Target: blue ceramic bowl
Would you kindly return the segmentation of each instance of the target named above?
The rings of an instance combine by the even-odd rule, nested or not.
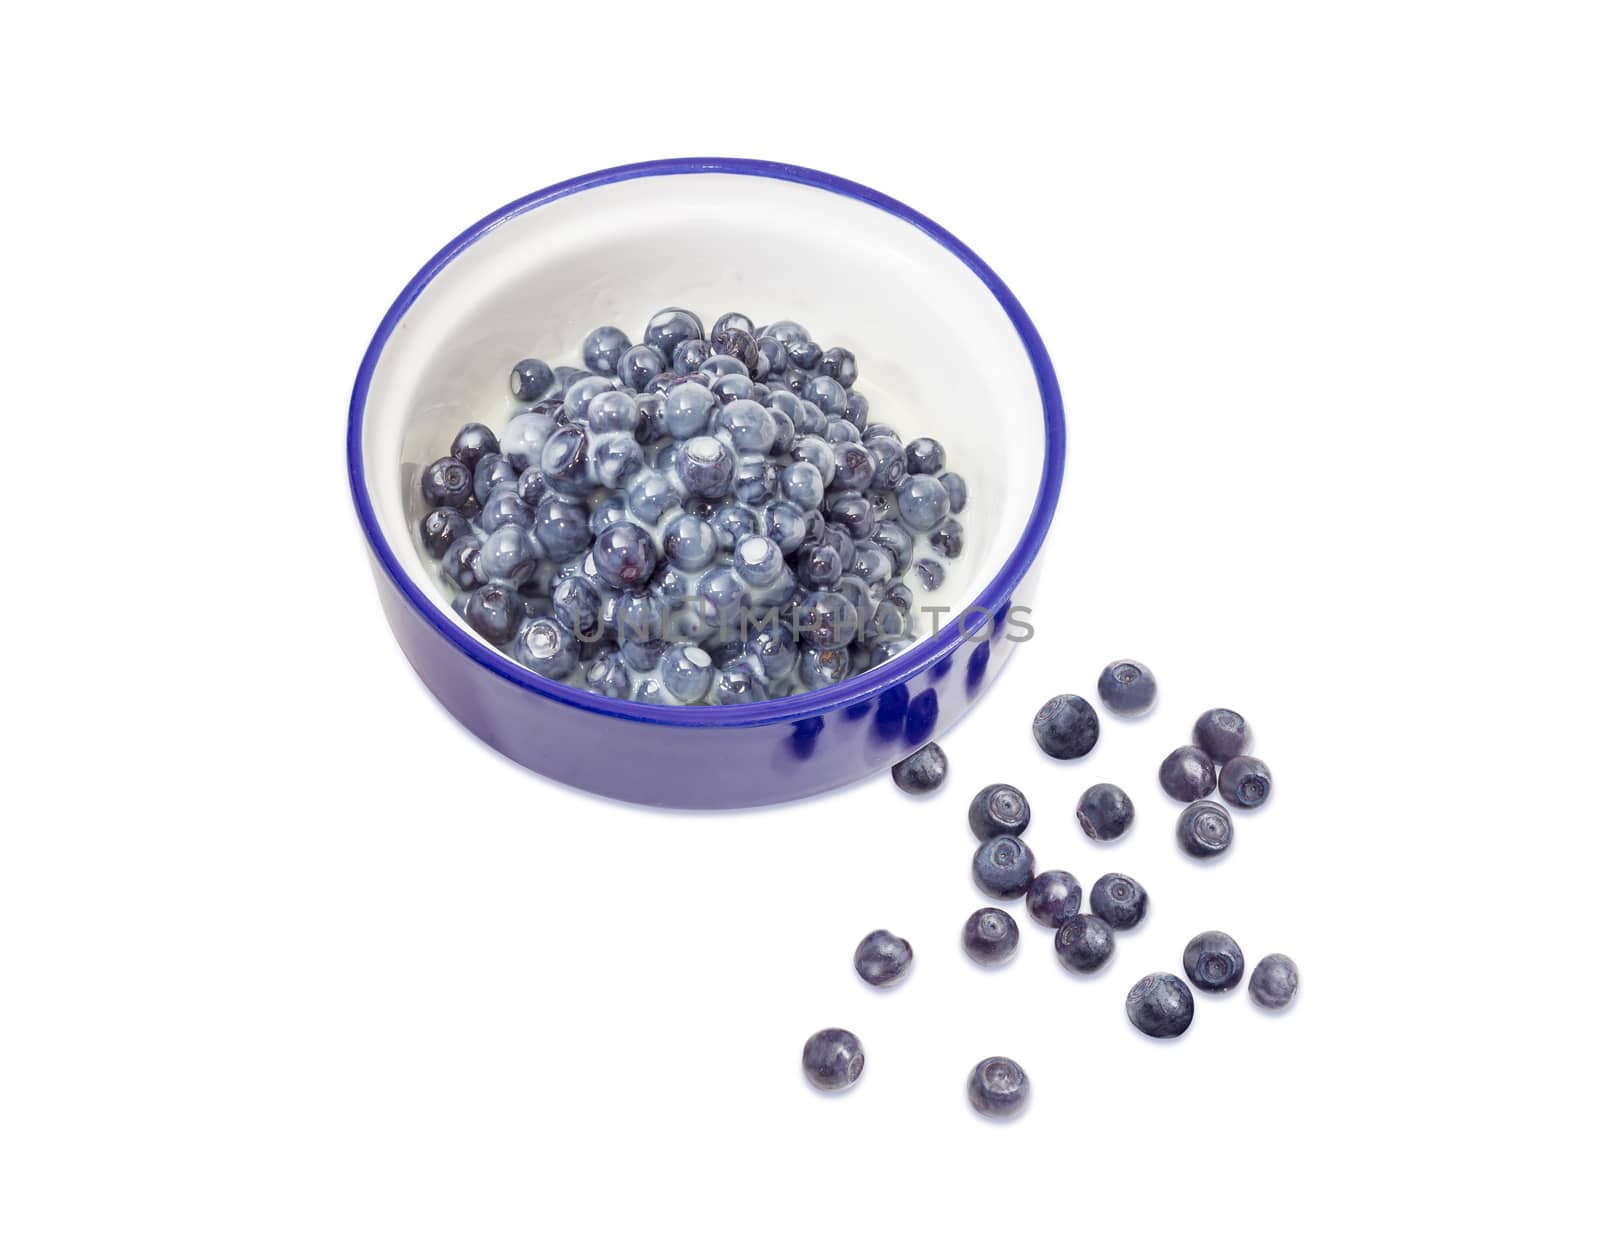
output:
[[[348,460],[351,487],[387,620],[415,671],[450,713],[485,742],[533,771],[606,796],[658,806],[728,809],[805,797],[880,771],[947,729],[971,707],[1029,630],[1025,616],[1031,574],[1057,504],[1064,468],[1065,426],[1057,381],[1037,331],[1010,291],[972,251],[928,218],[865,186],[789,165],[732,159],[661,160],[600,171],[543,189],[492,213],[447,244],[406,286],[381,323],[360,366],[350,405]],[[588,327],[611,321],[633,334],[665,304],[802,321],[821,342],[853,348],[874,419],[945,442],[951,467],[967,478],[966,549],[931,604],[950,608],[920,621],[926,638],[883,664],[826,690],[735,707],[671,707],[616,700],[536,676],[478,638],[453,612],[417,539],[419,469],[445,453],[454,431],[468,419],[502,425],[510,409],[505,375],[525,355],[571,362]]]

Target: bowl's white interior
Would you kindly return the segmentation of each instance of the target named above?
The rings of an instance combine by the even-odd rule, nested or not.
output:
[[[365,413],[363,448],[367,480],[380,525],[401,564],[461,627],[418,541],[418,470],[444,454],[461,423],[480,420],[498,432],[512,409],[506,378],[516,360],[534,355],[554,364],[578,365],[582,337],[596,324],[616,324],[637,342],[651,313],[670,304],[691,308],[706,321],[734,309],[762,323],[782,318],[800,321],[821,344],[854,350],[872,421],[888,422],[906,439],[928,434],[946,445],[948,466],[968,482],[965,552],[949,568],[944,586],[924,602],[962,610],[995,575],[1020,538],[1039,487],[1045,420],[1029,357],[999,304],[969,268],[922,231],[874,206],[817,188],[758,176],[699,173],[649,177],[589,189],[505,221],[455,259],[422,292],[392,334],[372,377]]]

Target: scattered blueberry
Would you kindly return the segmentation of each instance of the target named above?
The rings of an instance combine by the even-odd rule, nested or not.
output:
[[[1175,799],[1186,802],[1198,800],[1210,795],[1217,788],[1216,773],[1210,758],[1198,747],[1189,745],[1177,748],[1164,759],[1159,769],[1158,777],[1163,790]]]
[[[1056,931],[1055,949],[1061,963],[1071,971],[1081,974],[1095,973],[1108,962],[1114,951],[1114,936],[1111,928],[1103,918],[1092,914],[1076,913],[1065,918]]]
[[[1019,944],[1019,930],[1016,922],[1009,914],[999,908],[987,907],[974,912],[968,919],[963,930],[962,941],[964,949],[970,958],[981,965],[992,966],[1004,963],[1012,958]]]
[[[966,484],[961,475],[952,473],[941,474],[939,479],[944,486],[949,500],[951,514],[960,514],[965,508],[968,496]]]
[[[1085,835],[1094,840],[1107,841],[1118,839],[1132,826],[1134,819],[1134,806],[1127,794],[1118,786],[1107,782],[1092,786],[1083,793],[1078,802],[1076,810],[1077,820]]]
[[[1235,711],[1222,708],[1207,710],[1196,722],[1193,734],[1194,742],[1216,762],[1222,764],[1245,753],[1249,748],[1252,738],[1250,729],[1245,719]]]
[[[1148,711],[1154,703],[1157,682],[1149,668],[1133,660],[1119,660],[1108,665],[1101,673],[1097,687],[1099,696],[1107,708],[1120,715],[1135,716]]]
[[[421,481],[421,490],[424,501],[434,507],[461,508],[473,495],[473,478],[471,470],[459,460],[452,456],[435,461],[424,470]]]
[[[1293,961],[1285,955],[1274,953],[1263,957],[1256,965],[1251,975],[1248,988],[1251,998],[1259,1005],[1270,1010],[1278,1010],[1288,1006],[1295,996],[1298,986],[1298,970]]]
[[[802,1055],[802,1067],[807,1080],[818,1089],[831,1091],[843,1089],[853,1085],[861,1074],[864,1066],[864,1052],[860,1041],[854,1034],[840,1028],[828,1028],[813,1034],[805,1043]]]
[[[1151,973],[1132,986],[1125,1003],[1125,1008],[1130,1021],[1136,1029],[1150,1037],[1161,1039],[1176,1037],[1185,1032],[1192,1022],[1194,1007],[1193,993],[1182,979],[1167,973]]]
[[[937,475],[943,471],[945,463],[945,450],[939,442],[933,439],[924,437],[912,440],[905,448],[906,472],[916,475]]]
[[[854,958],[854,967],[864,982],[875,987],[891,986],[904,978],[913,961],[913,951],[908,941],[882,929],[869,933],[857,947]]]
[[[1073,875],[1063,870],[1048,870],[1038,874],[1033,878],[1026,895],[1026,906],[1031,917],[1042,926],[1053,929],[1060,927],[1067,918],[1076,914],[1080,909],[1083,894],[1081,885]]]
[[[900,789],[915,794],[924,794],[938,789],[946,778],[948,767],[946,755],[938,744],[930,742],[893,766],[892,773],[893,780]]]
[[[1029,848],[1019,839],[1010,835],[999,835],[982,843],[974,856],[973,867],[974,878],[979,888],[992,897],[1004,900],[1019,898],[1025,894],[1033,878],[1033,856]]]
[[[1240,756],[1231,759],[1222,768],[1219,785],[1220,794],[1230,804],[1239,808],[1254,808],[1265,802],[1271,792],[1271,773],[1266,764],[1256,757]]]
[[[1033,720],[1033,735],[1040,749],[1049,756],[1063,760],[1081,758],[1094,748],[1099,736],[1099,720],[1093,706],[1082,698],[1072,694],[1062,694],[1052,698],[1041,707]]]
[[[1219,931],[1206,931],[1192,938],[1183,953],[1183,968],[1190,981],[1199,989],[1210,992],[1222,992],[1232,989],[1244,978],[1245,960],[1241,949],[1232,937]]]
[[[1090,892],[1090,906],[1095,915],[1103,919],[1116,931],[1121,932],[1133,929],[1143,920],[1148,910],[1148,894],[1140,884],[1125,874],[1105,874],[1095,882]]]
[[[935,551],[946,559],[955,559],[960,557],[964,543],[964,533],[962,525],[952,517],[943,522],[929,537],[930,544]]]
[[[1210,800],[1200,800],[1188,805],[1179,816],[1177,833],[1181,848],[1190,855],[1200,859],[1207,859],[1221,855],[1232,844],[1233,828],[1230,816],[1225,807]]]
[[[500,451],[498,440],[489,428],[479,423],[467,423],[459,431],[452,442],[450,454],[471,470],[482,456]]]
[[[1019,836],[1027,829],[1031,818],[1030,805],[1023,793],[1012,785],[997,783],[986,786],[978,792],[969,805],[968,820],[973,833],[982,842],[1002,835]]]
[[[530,403],[545,398],[556,386],[557,378],[551,367],[541,360],[530,358],[518,362],[513,368],[510,375],[510,390],[514,399]]]
[[[969,1075],[967,1090],[970,1103],[979,1114],[995,1118],[1010,1118],[1020,1113],[1026,1105],[1030,1091],[1030,1084],[1026,1073],[1013,1059],[1002,1057],[989,1057],[977,1064]]]

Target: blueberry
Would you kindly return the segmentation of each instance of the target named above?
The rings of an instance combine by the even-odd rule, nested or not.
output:
[[[1030,885],[1026,897],[1026,903],[1030,916],[1038,923],[1047,928],[1059,928],[1067,918],[1078,913],[1082,900],[1082,888],[1075,876],[1065,870],[1049,870],[1036,875]]]
[[[923,589],[930,591],[936,591],[943,585],[945,577],[945,568],[935,560],[925,557],[917,560],[913,565],[913,569]]]
[[[735,399],[724,406],[713,418],[714,432],[725,438],[736,452],[765,454],[772,451],[777,432],[777,424],[770,410],[752,399]]]
[[[721,404],[725,405],[737,399],[752,399],[754,391],[754,382],[749,377],[743,364],[736,358],[715,354],[701,368],[698,373]]]
[[[807,382],[802,393],[803,397],[817,405],[829,418],[844,418],[848,413],[848,394],[843,385],[833,378],[819,373],[810,378]]]
[[[1189,802],[1209,796],[1217,788],[1216,773],[1209,756],[1196,746],[1180,746],[1163,760],[1158,773],[1159,782],[1167,794],[1180,801]]]
[[[652,379],[664,372],[667,367],[664,355],[653,346],[646,344],[631,346],[619,358],[616,369],[617,376],[624,386],[635,391],[642,391]]]
[[[977,1112],[987,1117],[1002,1119],[1011,1118],[1021,1113],[1026,1105],[1030,1091],[1030,1084],[1027,1076],[1019,1064],[1009,1058],[996,1056],[984,1059],[974,1067],[968,1078],[967,1090],[970,1103]]]
[[[1132,986],[1125,1001],[1125,1010],[1134,1027],[1148,1036],[1161,1039],[1177,1037],[1186,1031],[1192,1022],[1194,1007],[1193,993],[1182,979],[1167,973],[1151,973]]]
[[[621,522],[606,529],[595,541],[592,553],[597,573],[605,583],[615,589],[644,588],[655,569],[657,561],[656,549],[647,532],[631,522]]]
[[[907,528],[916,532],[930,532],[939,526],[950,514],[949,496],[937,478],[929,475],[908,475],[900,480],[895,490],[900,520]]]
[[[576,637],[552,618],[533,619],[523,626],[517,635],[516,654],[522,663],[537,673],[553,679],[564,679],[577,669],[579,661],[578,643]]]
[[[780,481],[780,489],[784,498],[805,510],[818,508],[823,499],[826,487],[823,475],[816,466],[802,459],[789,465],[783,470]]]
[[[747,704],[764,700],[765,692],[761,684],[747,668],[738,668],[719,671],[713,686],[711,700],[716,705],[732,705]]]
[[[597,394],[589,403],[587,409],[587,422],[592,435],[613,432],[624,432],[633,436],[641,419],[634,395],[624,390],[611,390]]]
[[[713,339],[724,330],[738,330],[754,337],[756,333],[756,326],[753,320],[747,315],[736,312],[728,312],[720,316],[714,323],[710,334]]]
[[[1194,743],[1205,751],[1215,762],[1222,764],[1245,753],[1251,744],[1252,734],[1246,720],[1237,712],[1223,708],[1214,708],[1203,713],[1195,722],[1193,734]]]
[[[564,495],[585,496],[594,488],[588,470],[589,443],[585,430],[579,425],[564,425],[557,428],[545,442],[540,458],[540,466],[549,488]]]
[[[852,542],[846,570],[870,586],[885,585],[893,575],[894,561],[890,553],[871,539]]]
[[[526,530],[532,530],[535,520],[535,511],[525,504],[516,490],[502,489],[491,493],[478,516],[478,523],[485,532],[492,532],[506,525],[515,525]]]
[[[556,366],[553,370],[555,382],[555,390],[553,394],[563,396],[577,380],[591,376],[588,371],[580,367]]]
[[[789,359],[787,350],[783,344],[769,336],[761,336],[756,339],[756,346],[758,357],[756,372],[772,376],[782,375],[788,369]]]
[[[675,461],[676,473],[688,494],[714,498],[719,498],[729,493],[736,463],[733,452],[720,440],[707,436],[698,436],[685,442]]]
[[[729,356],[739,360],[749,372],[755,371],[760,361],[760,355],[754,338],[748,331],[737,326],[725,326],[719,329],[714,327],[710,341],[717,354]]]
[[[550,393],[557,383],[557,377],[549,365],[539,359],[529,358],[518,362],[512,369],[510,376],[510,392],[516,400],[527,402],[538,401]]]
[[[466,604],[464,616],[470,626],[493,645],[503,645],[514,636],[524,614],[522,601],[512,586],[501,581],[491,581],[472,592]]]
[[[852,541],[859,539],[869,539],[876,526],[871,503],[864,496],[854,492],[831,493],[824,504],[827,520],[842,526],[847,532]]]
[[[859,630],[860,620],[855,608],[842,594],[828,590],[813,590],[802,599],[796,615],[797,637],[803,645],[825,650],[842,649],[854,640]]]
[[[535,569],[539,550],[528,532],[521,525],[505,524],[491,532],[484,538],[478,554],[479,572],[489,581],[505,581],[520,585]]]
[[[619,651],[611,650],[596,656],[585,669],[584,677],[588,688],[592,691],[617,699],[627,699],[632,693],[632,675]]]
[[[500,453],[520,471],[540,462],[544,445],[558,424],[550,415],[531,411],[519,414],[510,419],[501,438]]]
[[[1061,963],[1073,973],[1088,974],[1097,971],[1108,962],[1114,952],[1114,936],[1111,928],[1103,918],[1092,914],[1074,913],[1063,920],[1056,932],[1055,949]]]
[[[480,423],[467,423],[461,427],[451,444],[451,455],[471,471],[482,456],[500,451],[498,441],[492,430]]]
[[[906,474],[906,464],[905,449],[896,441],[887,437],[878,437],[864,441],[863,446],[873,461],[873,471],[869,484],[874,489],[887,491],[892,490]]]
[[[590,332],[583,342],[582,355],[585,366],[593,373],[599,375],[612,375],[617,373],[619,363],[624,353],[632,346],[625,332],[613,326],[601,326]]]
[[[440,570],[443,578],[459,590],[470,591],[485,583],[486,579],[479,570],[479,551],[482,543],[475,537],[469,535],[458,538],[447,548],[441,559]]]
[[[1222,992],[1232,989],[1244,978],[1245,960],[1241,949],[1232,937],[1219,931],[1205,931],[1190,940],[1183,953],[1183,968],[1190,981],[1199,989],[1210,992]]]
[[[746,453],[739,456],[736,464],[731,493],[740,503],[753,506],[763,506],[777,494],[779,482],[779,469],[777,463],[762,454]]]
[[[946,520],[934,530],[929,539],[932,549],[944,558],[953,560],[960,557],[964,546],[964,529],[960,522],[952,518]]]
[[[829,432],[833,424],[813,402],[799,399],[797,411],[786,410],[794,422],[798,434],[820,437],[831,444],[835,441],[829,437]]]
[[[1049,756],[1063,760],[1081,758],[1096,746],[1099,734],[1099,717],[1091,704],[1074,694],[1061,694],[1052,698],[1041,707],[1033,721],[1033,735],[1040,749]]]
[[[880,928],[867,935],[856,948],[853,965],[864,982],[875,987],[891,986],[904,978],[913,961],[913,951],[908,941]]]
[[[1220,794],[1231,805],[1245,809],[1257,807],[1266,801],[1271,792],[1271,774],[1269,768],[1258,758],[1250,756],[1238,756],[1228,761],[1222,768],[1219,786]]]
[[[950,513],[959,515],[964,509],[967,502],[967,489],[964,479],[961,475],[953,473],[946,473],[939,476],[940,482],[944,485],[950,504]]]
[[[987,907],[974,912],[965,923],[962,938],[963,947],[970,958],[981,965],[992,966],[1004,963],[1013,957],[1019,943],[1019,930],[1016,922],[1009,914],[999,908]]]
[[[858,378],[858,369],[855,356],[850,350],[840,347],[835,347],[826,350],[822,355],[817,366],[819,373],[835,380],[843,387],[850,388]]]
[[[465,515],[455,508],[438,508],[427,513],[419,524],[419,530],[423,546],[433,558],[441,558],[455,541],[471,534],[471,526]]]
[[[516,487],[521,473],[514,464],[498,453],[487,453],[480,457],[473,469],[473,496],[480,506],[485,503],[493,492],[502,486]]]
[[[948,767],[946,755],[938,744],[930,742],[893,766],[892,777],[894,782],[901,790],[914,794],[924,794],[938,789],[946,778]]]
[[[915,537],[895,519],[878,522],[869,536],[871,541],[882,547],[891,555],[893,575],[902,575],[909,569],[915,549]]]
[[[683,643],[672,646],[663,656],[660,665],[661,683],[673,697],[685,704],[694,704],[703,700],[711,688],[715,674],[710,657],[696,645]]]
[[[746,534],[736,543],[734,554],[734,568],[749,585],[757,588],[771,585],[779,578],[785,567],[784,557],[774,541],[760,534]]]
[[[1231,817],[1223,806],[1209,800],[1200,800],[1188,805],[1179,816],[1177,831],[1180,846],[1190,855],[1203,860],[1221,855],[1230,846],[1233,836]]]
[[[1298,970],[1293,961],[1286,955],[1275,953],[1264,957],[1257,963],[1251,975],[1248,988],[1251,998],[1259,1005],[1270,1010],[1278,1010],[1288,1006],[1295,996],[1298,986]]]
[[[837,550],[829,544],[818,544],[801,548],[800,557],[796,567],[797,578],[804,589],[829,589],[840,580],[844,571],[844,564]]]
[[[1083,793],[1078,802],[1076,812],[1077,820],[1085,835],[1094,840],[1109,841],[1119,838],[1132,826],[1134,819],[1134,806],[1127,794],[1118,786],[1107,782],[1092,786]]]
[[[798,662],[799,652],[794,636],[785,624],[777,623],[760,626],[752,632],[744,648],[745,661],[757,678],[766,683],[784,680],[793,672]]]
[[[587,550],[591,540],[588,509],[581,503],[552,495],[545,498],[536,511],[533,534],[549,559],[560,562],[571,560]]]
[[[473,479],[471,470],[452,455],[433,462],[422,473],[420,486],[423,500],[432,507],[461,508],[473,495]]]
[[[517,480],[515,492],[525,505],[536,511],[549,492],[548,484],[539,465],[535,463],[523,471]]]
[[[638,670],[650,670],[665,648],[661,644],[666,636],[669,615],[667,605],[658,596],[638,590],[629,590],[619,595],[616,610],[616,628],[619,640],[656,645],[648,666],[639,664],[630,658],[630,664]]]
[[[602,636],[601,610],[602,600],[598,591],[590,581],[580,576],[572,576],[559,581],[551,591],[553,617],[582,641],[596,641]]]
[[[685,512],[672,517],[666,526],[663,535],[663,551],[673,565],[686,571],[698,571],[710,565],[716,556],[718,548],[716,532],[706,520]]]
[[[615,389],[614,381],[608,377],[590,374],[576,379],[567,389],[563,397],[562,409],[569,421],[580,422],[586,420],[590,403],[597,396]]]
[[[663,399],[663,418],[669,435],[675,440],[687,440],[706,433],[713,413],[721,406],[708,388],[697,382],[688,382],[667,393]]]
[[[973,866],[974,878],[979,888],[992,897],[1006,900],[1018,898],[1025,894],[1033,878],[1033,856],[1027,845],[1013,835],[999,835],[982,842],[974,857]]]
[[[704,575],[699,583],[699,598],[707,620],[716,628],[723,640],[732,640],[740,635],[742,626],[747,620],[750,604],[749,588],[730,565],[715,566]]]
[[[652,469],[641,469],[629,479],[626,492],[626,507],[628,512],[638,523],[654,526],[668,511],[678,506],[679,500],[671,481],[665,473]]]
[[[644,466],[644,451],[630,432],[611,431],[592,435],[587,469],[589,480],[593,486],[613,490],[620,486],[625,480]]]
[[[806,1041],[802,1055],[802,1068],[807,1079],[816,1088],[829,1091],[844,1089],[855,1083],[864,1068],[864,1052],[860,1041],[854,1034],[840,1028],[828,1028],[815,1033]]]
[[[732,499],[718,505],[707,518],[717,536],[719,549],[723,551],[732,551],[741,539],[760,532],[760,519],[753,509]]]
[[[1118,660],[1105,667],[1100,675],[1097,686],[1099,696],[1108,709],[1119,715],[1128,716],[1139,715],[1150,709],[1154,702],[1156,691],[1156,681],[1149,668],[1133,660]]]
[[[915,475],[937,475],[943,471],[945,463],[945,450],[939,442],[931,438],[920,437],[905,446],[906,472]]]
[[[822,428],[819,432],[826,441],[835,446],[850,443],[862,445],[862,436],[853,424],[842,418],[828,418],[824,415]],[[806,402],[806,408],[816,408],[811,402]],[[862,487],[867,483],[861,482]]]
[[[869,412],[869,402],[863,393],[851,390],[847,397],[844,419],[859,429],[866,425]]]
[[[1133,929],[1141,923],[1148,911],[1148,894],[1139,883],[1125,874],[1105,874],[1095,882],[1090,892],[1090,907],[1095,915],[1105,920],[1114,930],[1121,932]]]
[[[1018,836],[1026,831],[1031,819],[1031,810],[1028,800],[1021,791],[1012,785],[995,783],[981,789],[969,804],[968,821],[973,834],[981,841],[1004,835]]]

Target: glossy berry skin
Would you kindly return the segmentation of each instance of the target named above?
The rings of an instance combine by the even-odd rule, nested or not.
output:
[[[968,919],[963,929],[962,942],[966,954],[976,963],[986,966],[995,966],[1009,961],[1014,955],[1019,944],[1020,935],[1016,921],[1006,912],[998,908],[986,907],[974,912]]]
[[[667,367],[663,355],[651,345],[641,344],[627,349],[619,358],[616,371],[618,378],[626,387],[635,391],[643,391],[651,379],[663,373]]]
[[[508,582],[519,586],[533,574],[537,563],[538,549],[528,532],[519,525],[505,523],[484,538],[478,553],[478,568],[486,580]]]
[[[1090,892],[1090,907],[1094,914],[1104,920],[1112,929],[1121,932],[1133,929],[1141,923],[1148,911],[1148,894],[1136,880],[1121,874],[1106,874],[1096,881]]]
[[[480,457],[473,469],[473,496],[480,505],[487,501],[492,493],[503,486],[516,487],[520,476],[519,471],[513,463],[498,453],[487,453]]]
[[[1132,987],[1125,1001],[1125,1010],[1132,1026],[1151,1038],[1166,1039],[1182,1035],[1192,1023],[1194,1008],[1193,993],[1182,979],[1168,973],[1152,973],[1143,978]]]
[[[1117,714],[1130,717],[1145,713],[1153,706],[1157,687],[1155,678],[1149,668],[1135,661],[1124,659],[1112,662],[1101,672],[1097,686],[1098,695],[1107,708]]]
[[[537,509],[533,528],[534,536],[549,558],[559,562],[570,560],[588,549],[591,538],[588,509],[582,503],[552,495],[545,498]]]
[[[552,612],[554,618],[582,641],[598,641],[604,634],[602,622],[602,602],[599,592],[592,583],[582,576],[570,576],[556,583],[551,592]]]
[[[864,1067],[864,1052],[860,1041],[854,1034],[840,1028],[828,1028],[813,1034],[805,1043],[802,1054],[802,1069],[808,1081],[816,1088],[828,1091],[841,1090],[853,1085],[860,1076]]]
[[[1027,798],[1014,786],[996,782],[980,790],[970,803],[968,811],[968,822],[973,834],[981,841],[990,840],[1002,835],[1019,836],[1027,829],[1031,819],[1031,809]]]
[[[472,471],[481,456],[499,452],[498,440],[493,432],[486,426],[480,423],[466,423],[458,432],[452,442],[450,454]]]
[[[962,476],[954,473],[944,473],[938,478],[944,486],[950,502],[950,513],[957,514],[962,512],[967,504],[968,494],[966,484]]]
[[[1224,800],[1235,807],[1248,809],[1258,807],[1268,799],[1271,789],[1271,772],[1264,762],[1253,756],[1239,756],[1230,760],[1223,766],[1219,779],[1218,788]]]
[[[493,645],[504,645],[515,635],[524,614],[522,601],[512,586],[503,582],[491,581],[473,592],[469,598],[464,611],[464,617],[472,628]]]
[[[915,795],[925,794],[936,790],[944,783],[948,770],[946,754],[938,744],[930,742],[892,767],[892,777],[895,784],[902,790]]]
[[[682,340],[674,347],[671,353],[673,371],[680,376],[690,376],[699,371],[715,352],[709,341],[697,338]]]
[[[929,539],[932,549],[944,558],[953,560],[959,558],[964,548],[964,528],[959,522],[952,518],[946,520],[931,534]]]
[[[1197,746],[1180,746],[1164,759],[1158,771],[1159,781],[1164,791],[1175,799],[1185,802],[1195,801],[1210,795],[1217,788],[1216,773],[1210,758]]]
[[[1088,974],[1099,971],[1113,956],[1115,943],[1112,929],[1103,918],[1093,914],[1077,913],[1067,917],[1057,929],[1054,944],[1058,959],[1070,971],[1080,974]]]
[[[818,363],[817,368],[820,373],[836,380],[845,388],[851,388],[858,377],[858,368],[855,356],[850,350],[840,347],[826,349]]]
[[[1258,1005],[1270,1010],[1279,1010],[1288,1006],[1293,1000],[1298,988],[1298,970],[1293,961],[1285,955],[1275,953],[1263,957],[1256,965],[1251,975],[1248,990],[1251,997]]]
[[[488,534],[506,525],[515,525],[526,530],[532,530],[536,520],[536,513],[523,502],[518,492],[509,488],[494,491],[485,502],[477,518],[479,526]]]
[[[949,496],[937,478],[929,475],[908,475],[896,485],[895,494],[899,509],[899,520],[910,530],[924,533],[934,531],[950,514]]]
[[[901,981],[910,969],[913,959],[913,952],[910,943],[886,930],[879,929],[869,934],[859,943],[854,956],[854,966],[862,980],[875,987],[886,987]]]
[[[1020,839],[1010,835],[1000,835],[981,844],[974,857],[973,874],[978,887],[993,898],[1004,900],[1020,898],[1026,893],[1033,878],[1033,856],[1030,849]]]
[[[590,332],[583,342],[582,355],[585,367],[596,375],[613,375],[617,373],[618,365],[623,355],[631,346],[631,342],[623,331],[613,326],[600,326]]]
[[[710,658],[698,645],[680,644],[669,649],[661,660],[660,672],[662,684],[673,697],[686,705],[702,701],[711,688],[715,677],[715,672]]]
[[[1081,758],[1094,748],[1099,736],[1099,720],[1093,706],[1081,697],[1071,694],[1062,694],[1048,700],[1036,714],[1033,723],[1033,735],[1040,749],[1049,756],[1061,760]]]
[[[440,572],[456,589],[470,591],[485,583],[486,579],[479,570],[478,555],[481,545],[479,539],[469,535],[457,539],[445,552],[441,559]]]
[[[433,462],[423,472],[420,485],[423,499],[429,506],[459,508],[473,497],[472,471],[452,455]]]
[[[709,566],[716,556],[718,548],[716,532],[709,522],[684,511],[669,519],[663,534],[663,551],[673,565],[686,571],[698,571]]]
[[[456,508],[437,508],[425,515],[419,526],[423,546],[433,558],[441,558],[456,540],[470,535],[472,531],[468,519]]]
[[[1101,783],[1092,786],[1084,792],[1077,803],[1076,818],[1085,835],[1094,840],[1111,841],[1119,838],[1133,825],[1135,807],[1125,791],[1113,784]]]
[[[1049,870],[1036,875],[1029,887],[1026,897],[1026,905],[1031,918],[1045,928],[1057,929],[1070,917],[1079,912],[1083,894],[1081,885],[1074,875],[1063,870]]]
[[[1025,1072],[1014,1060],[1003,1057],[990,1057],[977,1064],[968,1077],[968,1095],[970,1103],[977,1112],[987,1117],[1001,1119],[1011,1118],[1021,1113],[1026,1105],[1030,1092],[1030,1083]]]
[[[1183,956],[1184,972],[1195,987],[1208,992],[1223,992],[1236,987],[1245,975],[1245,961],[1243,953],[1233,937],[1219,931],[1207,931],[1197,935],[1187,944]]]
[[[686,441],[676,457],[673,465],[686,493],[712,499],[721,498],[730,492],[737,461],[732,450],[716,438],[702,435]]]
[[[1245,753],[1251,744],[1252,734],[1248,724],[1241,714],[1225,708],[1214,708],[1203,713],[1196,721],[1193,732],[1194,743],[1206,752],[1215,762],[1222,764]]]
[[[937,475],[943,471],[945,463],[945,449],[938,441],[930,438],[922,437],[913,440],[905,446],[906,472],[915,475],[924,474]]]
[[[541,360],[530,358],[518,362],[513,368],[510,375],[510,389],[513,399],[531,403],[545,398],[557,386],[557,378],[550,366]]]
[[[548,487],[558,493],[574,497],[584,497],[594,489],[588,467],[589,445],[587,433],[581,425],[562,425],[550,434],[542,449],[539,463]]]
[[[930,592],[938,590],[943,584],[945,576],[945,569],[938,561],[925,557],[915,561],[913,568],[918,581],[923,589]]]
[[[1198,859],[1209,859],[1222,855],[1233,841],[1233,828],[1230,815],[1224,806],[1209,800],[1200,800],[1188,805],[1178,817],[1177,834],[1180,845],[1185,852]]]
[[[629,589],[644,588],[656,568],[657,554],[649,534],[630,522],[619,522],[606,529],[595,541],[592,552],[596,571],[604,583],[614,589]]]
[[[578,640],[552,617],[530,620],[517,634],[516,655],[522,663],[537,673],[553,679],[564,679],[578,669],[579,661]]]
[[[710,338],[710,342],[716,354],[734,358],[743,364],[747,371],[755,373],[762,357],[757,348],[755,340],[749,332],[737,326],[729,325],[720,329],[714,328]]]

